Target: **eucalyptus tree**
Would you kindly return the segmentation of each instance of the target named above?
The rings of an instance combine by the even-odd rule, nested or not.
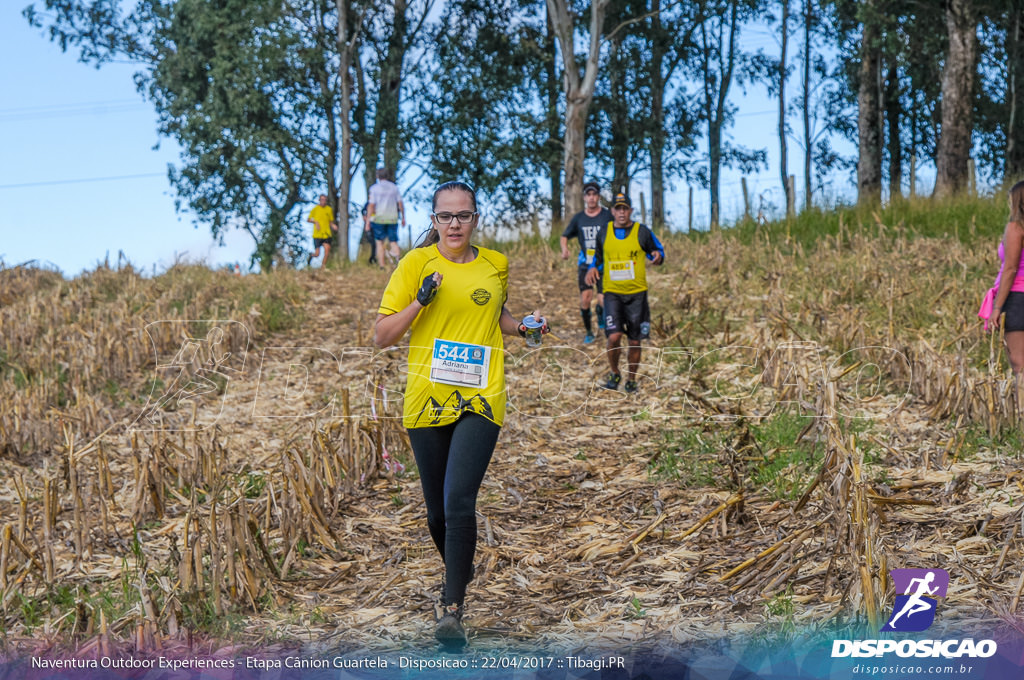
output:
[[[1024,178],[1024,0],[1009,0],[1008,2],[992,3],[982,12],[979,35],[979,80],[975,102],[974,130],[980,168],[994,181],[1009,184]]]
[[[696,30],[694,56],[687,63],[689,75],[697,81],[700,92],[702,122],[706,124],[709,159],[705,179],[710,190],[710,229],[717,230],[720,225],[720,177],[723,164],[729,166],[737,165],[746,171],[763,164],[766,155],[764,150],[748,150],[728,143],[722,135],[733,119],[735,105],[729,102],[729,93],[735,79],[742,85],[756,74],[752,55],[742,49],[740,38],[741,26],[759,16],[762,4],[757,0],[694,0]]]
[[[681,99],[678,106],[666,108],[666,103],[680,88],[674,81],[688,58],[692,56],[694,48],[693,36],[696,26],[693,15],[694,7],[688,2],[663,2],[659,0],[649,0],[649,14],[644,29],[650,43],[650,57],[647,63],[651,96],[651,126],[653,133],[649,140],[649,149],[651,184],[651,224],[656,228],[662,226],[666,220],[665,199],[666,177],[686,175],[689,156],[693,151],[696,120],[692,106]]]
[[[835,89],[834,80],[828,77],[829,65],[819,44],[827,33],[818,0],[804,0],[801,16],[801,87],[798,108],[802,122],[802,139],[804,186],[804,208],[812,208],[816,176],[820,177],[822,170],[834,164],[835,156],[828,144],[828,136],[832,129],[828,115],[824,115],[823,102],[830,100],[841,104],[842,98],[834,96]],[[816,158],[821,161],[816,167],[814,162]]]
[[[683,63],[693,55],[693,34],[696,29],[692,5],[685,2],[671,2],[662,4],[661,0],[620,0],[609,9],[605,25],[612,27],[606,39],[609,46],[588,124],[588,155],[610,171],[611,185],[615,187],[628,186],[638,172],[645,171],[650,173],[651,225],[657,228],[665,223],[665,188],[668,178],[687,174],[687,164],[695,144],[694,129],[697,115],[686,98],[672,99],[684,85],[678,77]]]
[[[779,171],[782,191],[785,201],[785,209],[787,216],[795,211],[795,197],[789,182],[788,153],[788,136],[790,131],[787,120],[788,109],[787,92],[787,83],[791,69],[788,61],[790,42],[790,23],[793,13],[790,0],[773,0],[772,4],[765,8],[764,19],[770,24],[778,24],[777,42],[779,50],[777,58],[761,52],[755,56],[754,63],[760,77],[765,83],[769,95],[776,98],[778,114],[777,121],[777,131],[779,147]]]
[[[496,0],[482,4],[473,0],[452,0],[431,37],[431,75],[418,94],[415,121],[421,137],[422,160],[426,174],[437,181],[458,178],[467,180],[488,199],[492,216],[510,223],[534,212],[542,194],[537,179],[545,174],[554,155],[548,142],[550,120],[547,88],[553,56],[546,42],[546,25],[532,0]]]
[[[859,202],[876,203],[881,201],[883,137],[880,90],[882,41],[882,10],[880,6],[883,0],[865,0],[859,5],[858,16],[862,28],[860,40],[857,99],[858,117],[857,121],[858,141],[857,185]]]
[[[24,12],[33,25],[47,27],[50,37],[66,50],[76,50],[81,60],[98,65],[117,59],[137,63],[136,83],[158,112],[158,132],[176,140],[183,149],[177,166],[169,168],[169,177],[178,194],[177,204],[186,204],[216,238],[232,227],[244,228],[254,239],[254,258],[267,270],[277,253],[300,238],[303,230],[294,213],[299,204],[323,191],[331,133],[325,124],[325,111],[337,105],[333,87],[326,94],[321,83],[334,79],[337,69],[323,47],[333,5],[326,0],[289,3],[222,0],[213,4],[204,0],[140,0],[127,11],[120,0],[43,0]]]
[[[395,119],[407,55],[432,6],[432,0],[294,0],[285,3],[260,0],[137,0],[133,6],[120,0],[37,0],[24,15],[64,49],[78,52],[79,59],[99,66],[116,59],[137,63],[136,83],[158,113],[158,132],[177,141],[182,150],[178,164],[168,169],[179,207],[186,206],[218,238],[229,228],[242,228],[254,238],[254,258],[267,270],[277,254],[302,240],[305,223],[296,217],[300,205],[326,192],[341,218],[340,255],[347,252],[349,200],[343,200],[361,157],[374,165],[381,146],[393,166],[406,132]]]
[[[976,74],[978,48],[977,37],[979,14],[974,0],[949,0],[946,4],[946,19],[948,44],[942,77],[942,122],[936,157],[936,180],[935,193],[939,195],[953,194],[962,191],[967,183],[973,128],[973,98]]]
[[[429,19],[434,8],[434,0],[374,0],[373,10],[366,18],[360,58],[353,63],[356,97],[353,112],[355,120],[353,137],[362,150],[366,187],[374,184],[376,167],[379,163],[397,173],[404,159],[415,155],[419,136],[412,121],[405,117],[405,104],[414,100],[423,80],[429,76],[424,67],[424,57],[432,48],[428,41]]]
[[[564,102],[565,108],[564,121],[563,160],[564,209],[566,214],[574,214],[582,209],[582,194],[587,116],[598,78],[605,16],[610,0],[593,0],[581,8],[580,12],[570,4],[573,0],[546,0],[546,5],[563,63]],[[583,72],[577,62],[576,37],[578,30],[585,36],[586,47],[582,59]],[[576,17],[589,12],[588,29],[582,32],[576,24]],[[552,222],[552,231],[558,230],[557,223]]]
[[[999,15],[1003,29],[999,32],[1003,37],[1002,43],[1006,66],[1003,86],[1005,106],[1004,121],[1004,181],[1008,180],[1013,181],[1024,177],[1024,0],[1008,0],[1006,11]]]
[[[603,77],[599,79],[588,117],[586,142],[587,156],[603,168],[613,192],[624,191],[628,193],[634,174],[649,167],[649,139],[662,136],[662,131],[653,129],[654,119],[652,109],[653,92],[648,67],[650,55],[647,42],[644,37],[635,32],[619,31],[608,39],[608,50],[601,69]],[[608,19],[620,20],[623,15],[621,11]],[[623,11],[627,7],[616,7]]]

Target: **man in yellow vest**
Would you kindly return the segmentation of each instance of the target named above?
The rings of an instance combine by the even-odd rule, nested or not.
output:
[[[664,260],[664,248],[648,227],[632,220],[631,199],[624,193],[617,193],[613,199],[612,210],[613,221],[601,228],[597,236],[594,258],[587,272],[586,282],[592,286],[601,277],[605,298],[604,302],[607,342],[607,355],[611,371],[602,386],[607,389],[617,390],[622,379],[619,369],[622,335],[626,333],[628,340],[628,371],[624,389],[629,394],[637,391],[636,374],[641,356],[641,341],[649,337],[650,323],[650,311],[647,296],[646,263],[661,265]]]

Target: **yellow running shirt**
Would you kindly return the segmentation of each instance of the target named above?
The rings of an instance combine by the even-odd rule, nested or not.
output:
[[[442,274],[443,280],[433,301],[421,311],[411,326],[403,424],[408,428],[449,425],[467,411],[478,413],[500,426],[504,420],[506,401],[504,366],[504,346],[499,321],[508,293],[508,263],[505,255],[477,246],[477,257],[469,263],[455,263],[448,260],[433,246],[411,249],[401,260],[384,291],[378,313],[386,315],[397,313],[412,303],[425,277],[436,271]]]
[[[315,224],[313,232],[313,238],[328,239],[332,237],[332,231],[329,224],[334,220],[333,211],[330,206],[323,206],[317,205],[310,212],[309,218],[314,220]]]
[[[632,294],[647,291],[646,276],[646,255],[639,241],[640,224],[634,221],[624,239],[617,238],[611,222],[604,230],[604,239],[601,245],[603,265],[602,285],[603,291],[619,294]]]

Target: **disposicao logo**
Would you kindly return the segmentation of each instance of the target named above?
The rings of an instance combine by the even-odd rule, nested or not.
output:
[[[949,583],[949,575],[944,569],[894,569],[890,571],[896,594],[892,614],[880,632],[920,632],[929,628],[934,621],[938,598],[946,596]],[[834,640],[831,657],[880,657],[892,652],[901,657],[933,657],[956,658],[960,657],[989,658],[997,652],[997,643],[992,640],[899,640],[886,639],[882,640]]]
[[[895,598],[892,616],[880,631],[920,632],[930,627],[933,623],[937,606],[937,597],[946,597],[949,581],[949,574],[944,569],[892,569],[890,574],[897,594]]]

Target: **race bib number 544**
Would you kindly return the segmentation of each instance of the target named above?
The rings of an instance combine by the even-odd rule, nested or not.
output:
[[[483,388],[487,385],[491,347],[485,346],[435,339],[432,354],[430,374],[430,381],[466,387]]]

